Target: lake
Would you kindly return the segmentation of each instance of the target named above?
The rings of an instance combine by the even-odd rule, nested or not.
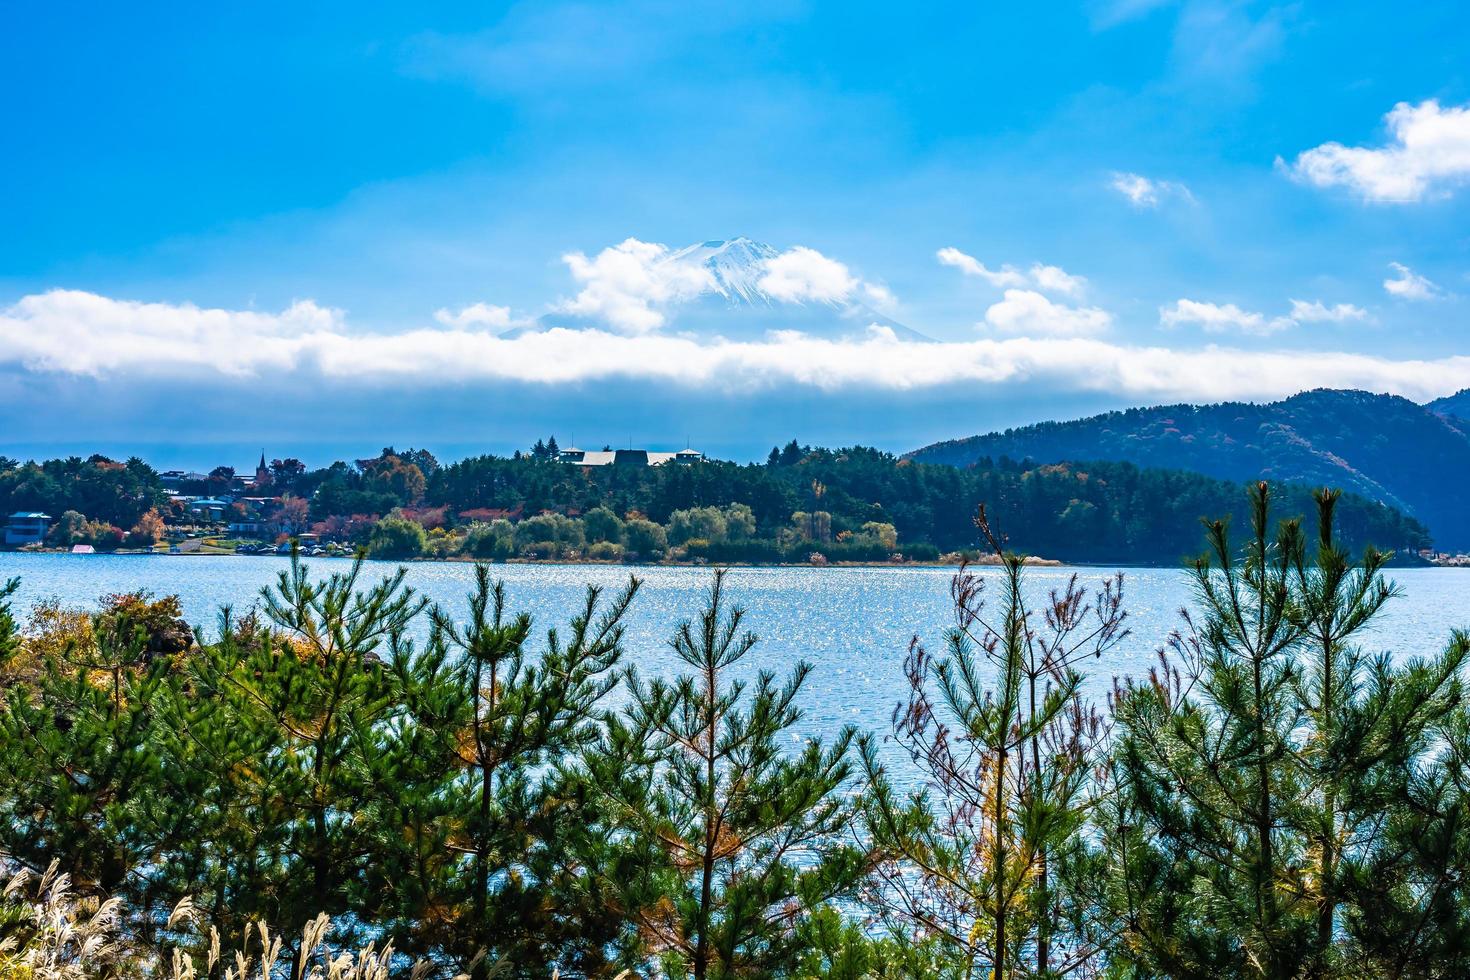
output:
[[[816,665],[805,690],[803,733],[830,734],[846,723],[885,732],[893,706],[902,693],[902,660],[913,635],[937,649],[951,620],[948,586],[953,569],[928,567],[734,568],[728,577],[729,596],[747,609],[746,625],[761,637],[746,665],[784,673],[799,658]],[[235,556],[189,557],[2,553],[0,578],[21,577],[15,608],[20,620],[35,601],[53,596],[70,605],[93,605],[101,594],[140,589],[179,596],[189,621],[211,629],[219,606],[228,602],[242,612],[289,562],[284,558]],[[647,671],[669,671],[675,663],[666,640],[680,621],[698,614],[711,572],[696,567],[510,564],[495,566],[494,574],[505,581],[512,608],[532,613],[539,633],[568,619],[590,582],[615,591],[633,572],[644,581],[627,626],[627,661]],[[1393,572],[1405,595],[1393,601],[1374,628],[1372,645],[1400,656],[1431,653],[1442,647],[1452,628],[1470,626],[1470,570],[1414,567]],[[1180,569],[1128,568],[1125,572],[1125,599],[1132,635],[1105,660],[1084,664],[1091,696],[1104,698],[1114,676],[1143,676],[1191,595],[1188,579]],[[409,564],[408,582],[431,600],[462,616],[474,576],[468,563],[418,562]],[[1036,566],[1027,572],[1037,595],[1062,586],[1074,570],[1090,585],[1108,573],[1109,569]],[[343,559],[317,559],[306,564],[321,575],[349,568]],[[393,562],[368,562],[366,581],[394,571]],[[994,577],[995,569],[980,569],[982,576]]]

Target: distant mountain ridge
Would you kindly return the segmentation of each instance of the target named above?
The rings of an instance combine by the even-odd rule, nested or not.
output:
[[[938,443],[907,454],[917,461],[967,466],[985,457],[1052,462],[1102,460],[1131,462],[1141,466],[1185,469],[1236,481],[1262,478],[1335,486],[1402,509],[1427,524],[1439,547],[1470,549],[1470,424],[1436,402],[1424,407],[1401,397],[1351,390],[1314,389],[1277,402],[1260,404],[1232,402],[1209,405],[1175,405],[1130,409],[1067,422],[1049,422]],[[1463,393],[1440,402],[1461,398],[1462,410],[1470,414],[1470,395]]]
[[[1470,419],[1470,387],[1445,397],[1426,403],[1425,407],[1439,415],[1455,416],[1460,419]]]

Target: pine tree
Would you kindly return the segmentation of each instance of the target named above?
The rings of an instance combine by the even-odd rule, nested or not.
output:
[[[1343,907],[1339,926],[1351,940],[1350,960],[1377,977],[1458,977],[1470,975],[1470,790],[1465,775],[1470,769],[1470,714],[1461,705],[1439,727],[1437,745],[1410,767],[1387,775],[1400,777],[1390,789],[1403,802],[1374,812],[1377,845],[1360,855],[1344,856],[1339,865],[1337,885],[1351,901]],[[1449,646],[1462,657],[1470,646],[1470,636],[1457,631]]]
[[[1398,862],[1391,829],[1414,807],[1414,787],[1460,697],[1457,676],[1466,654],[1459,640],[1442,657],[1394,666],[1387,655],[1363,656],[1355,638],[1395,592],[1380,574],[1386,556],[1370,550],[1355,569],[1337,544],[1333,530],[1334,493],[1318,494],[1318,544],[1311,557],[1296,520],[1270,528],[1270,492],[1263,483],[1251,490],[1252,535],[1237,559],[1223,521],[1206,525],[1210,552],[1192,568],[1201,615],[1189,618],[1171,643],[1173,655],[1144,683],[1118,692],[1117,715],[1122,735],[1108,773],[1116,794],[1099,819],[1116,874],[1105,886],[1107,905],[1123,942],[1114,955],[1145,975],[1333,976],[1370,966],[1374,958],[1350,935],[1364,924],[1364,870]]]
[[[616,686],[615,668],[623,653],[624,619],[639,586],[635,578],[607,603],[600,589],[591,586],[565,632],[549,629],[543,650],[530,651],[532,617],[508,612],[505,585],[492,582],[488,566],[478,565],[466,623],[459,625],[441,608],[431,610],[431,638],[422,652],[403,666],[402,686],[412,717],[374,772],[380,824],[412,828],[381,872],[385,886],[400,895],[396,929],[407,941],[402,947],[446,954],[466,963],[481,947],[529,972],[576,965],[579,972],[596,972],[607,936],[597,933],[602,909],[582,896],[584,870],[567,859],[586,817],[579,812],[580,776],[569,762],[599,737],[598,707]]]
[[[179,753],[177,778],[220,787],[209,797],[230,808],[217,814],[226,837],[208,865],[220,891],[204,900],[239,928],[253,918],[272,922],[291,935],[322,912],[334,918],[352,912],[349,924],[371,921],[385,896],[371,885],[384,830],[372,820],[376,761],[391,754],[405,696],[397,681],[415,654],[406,634],[426,602],[404,584],[404,569],[362,589],[363,562],[317,581],[295,557],[273,589],[261,591],[262,623],[241,631],[225,616],[221,640],[200,657],[190,679],[193,692],[171,712],[178,746],[193,745],[198,751]]]
[[[58,650],[48,651],[26,667],[26,677],[9,683],[0,715],[0,851],[39,873],[55,860],[79,887],[123,895],[145,921],[152,908],[152,855],[170,844],[166,828],[175,805],[161,791],[162,762],[153,739],[154,704],[169,683],[177,663],[149,650],[147,629],[126,610],[95,615]],[[18,584],[13,580],[0,589],[0,676],[22,655],[23,649],[8,603]]]
[[[1078,661],[1099,657],[1126,637],[1120,577],[1106,581],[1093,599],[1073,576],[1063,590],[1051,592],[1039,618],[1028,608],[1023,557],[1002,553],[1000,611],[993,620],[983,608],[983,579],[963,568],[951,585],[957,623],[947,636],[948,656],[937,660],[915,641],[905,664],[910,696],[894,713],[894,736],[924,776],[924,785],[905,800],[894,794],[871,737],[862,743],[869,783],[868,832],[883,857],[868,898],[890,924],[918,938],[938,937],[958,975],[968,976],[983,965],[995,977],[1068,974],[1091,961],[1098,950],[1085,939],[1086,926],[1057,871],[1082,845],[1093,753],[1103,735],[1097,715],[1081,701]],[[982,510],[979,523],[998,551]]]
[[[1348,967],[1396,976],[1409,964],[1445,963],[1445,948],[1419,924],[1442,903],[1411,898],[1413,890],[1402,890],[1385,902],[1381,883],[1404,879],[1393,867],[1406,854],[1423,853],[1422,842],[1443,839],[1432,829],[1465,803],[1445,785],[1442,746],[1453,745],[1453,714],[1462,699],[1459,675],[1468,655],[1464,636],[1454,636],[1442,657],[1394,665],[1386,653],[1370,657],[1359,648],[1356,637],[1398,592],[1381,572],[1389,554],[1369,548],[1355,567],[1335,536],[1336,491],[1318,491],[1318,545],[1312,562],[1299,557],[1295,574],[1297,609],[1304,635],[1298,695],[1309,731],[1297,756],[1311,790],[1300,811],[1300,829],[1318,863],[1309,894],[1317,909],[1310,970],[1314,976],[1331,976]],[[1367,938],[1392,919],[1403,926],[1386,951]],[[1466,865],[1440,859],[1426,880],[1458,878]],[[1353,941],[1343,941],[1345,927]]]
[[[1262,483],[1252,490],[1252,535],[1238,561],[1222,520],[1206,525],[1210,553],[1195,562],[1192,571],[1203,620],[1189,620],[1173,642],[1199,692],[1195,698],[1177,673],[1167,675],[1122,697],[1117,716],[1124,734],[1115,765],[1129,810],[1118,818],[1114,842],[1127,876],[1122,917],[1131,943],[1144,950],[1151,968],[1176,975],[1219,971],[1227,975],[1296,976],[1309,957],[1311,918],[1304,887],[1305,847],[1279,833],[1285,808],[1306,791],[1289,759],[1301,713],[1293,702],[1294,650],[1303,633],[1293,614],[1290,577],[1302,542],[1297,522],[1284,522],[1272,538],[1267,487]]]
[[[621,714],[608,717],[605,741],[589,759],[590,774],[601,791],[623,855],[609,867],[609,891],[636,928],[635,948],[658,959],[667,974],[703,978],[777,974],[790,970],[801,953],[797,940],[802,922],[815,910],[855,890],[866,864],[863,852],[842,839],[852,814],[843,792],[850,786],[852,729],[843,729],[829,747],[812,738],[793,756],[782,748],[802,716],[796,702],[812,666],[800,661],[782,684],[770,672],[760,671],[752,684],[731,677],[758,640],[743,629],[743,610],[726,606],[724,572],[716,572],[706,608],[698,620],[681,624],[670,643],[676,655],[695,672],[672,681],[643,679],[631,668],[626,676],[631,705]],[[643,865],[635,852],[651,852],[652,860]]]

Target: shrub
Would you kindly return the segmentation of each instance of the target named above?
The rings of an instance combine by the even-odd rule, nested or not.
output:
[[[745,540],[755,536],[757,529],[757,523],[754,513],[749,505],[741,503],[733,503],[726,508],[724,512],[727,539],[734,541]]]
[[[639,518],[627,522],[625,526],[625,538],[628,551],[645,558],[654,558],[663,554],[667,548],[667,537],[663,527],[653,522]]]
[[[524,550],[528,544],[551,542],[572,548],[580,548],[584,542],[582,522],[559,514],[542,514],[524,520],[515,525],[515,539],[517,546]]]
[[[446,558],[460,550],[462,546],[463,539],[451,534],[442,527],[435,527],[427,533],[427,542],[425,553],[435,558]]]
[[[708,542],[723,541],[728,533],[725,513],[717,507],[700,507],[683,510],[677,510],[671,513],[668,524],[667,537],[668,543],[678,546],[695,539],[702,539]]]
[[[890,523],[883,523],[870,521],[862,525],[858,538],[873,541],[886,550],[892,552],[897,548],[898,534],[894,525]]]
[[[778,563],[792,559],[777,541],[770,539],[749,539],[711,544],[704,550],[702,556],[712,562],[721,563]],[[803,554],[795,560],[804,559]]]
[[[373,530],[368,543],[368,553],[375,558],[403,559],[416,557],[423,553],[427,545],[427,536],[421,526],[404,518],[389,516],[379,521]]]
[[[600,541],[593,544],[588,548],[587,557],[592,560],[601,561],[619,561],[623,558],[624,552],[623,546],[610,541]]]
[[[603,505],[588,511],[583,518],[583,522],[586,541],[594,543],[622,543],[625,523],[615,512]]]
[[[520,551],[524,557],[543,560],[555,559],[561,556],[564,547],[554,541],[535,541],[525,545]]]
[[[505,560],[515,554],[514,541],[515,533],[513,525],[507,520],[499,519],[488,523],[478,522],[470,527],[462,543],[462,553],[481,559]]]

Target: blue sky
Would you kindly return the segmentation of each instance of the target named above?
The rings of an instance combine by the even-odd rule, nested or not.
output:
[[[1138,403],[1273,397],[1319,383],[1395,391],[1422,400],[1470,385],[1463,340],[1470,278],[1470,88],[1463,65],[1470,15],[1457,3],[1261,3],[1208,0],[909,5],[758,2],[719,4],[10,4],[0,14],[0,228],[0,411],[12,454],[139,448],[163,462],[197,463],[263,443],[316,460],[410,442],[452,455],[520,446],[549,431],[592,443],[683,444],[746,458],[779,441],[868,442],[899,450],[984,429]],[[667,249],[739,235],[766,242],[783,255],[780,302],[840,310],[855,329],[845,336],[723,339],[700,282],[671,277]],[[864,331],[859,304],[934,340],[916,345]]]

